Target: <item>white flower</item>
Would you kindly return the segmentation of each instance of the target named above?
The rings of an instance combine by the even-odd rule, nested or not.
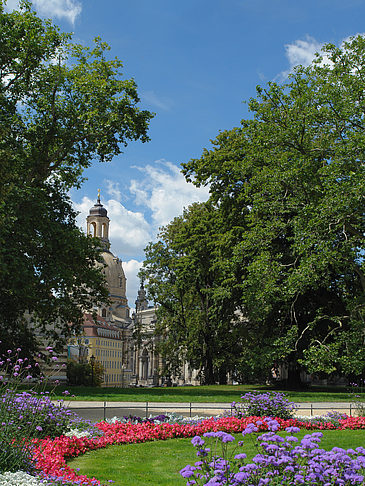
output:
[[[0,486],[38,486],[43,484],[40,479],[30,475],[22,471],[16,472],[5,472],[0,475]]]
[[[71,429],[64,434],[67,437],[74,437],[78,438],[87,437],[91,435],[90,432],[76,429]],[[1,486],[1,483],[0,485]]]

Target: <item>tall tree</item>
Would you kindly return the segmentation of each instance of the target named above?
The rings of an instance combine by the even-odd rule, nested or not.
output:
[[[201,158],[183,164],[186,177],[197,185],[210,184],[212,200],[220,206],[232,224],[240,225],[243,229],[241,241],[234,247],[235,264],[242,269],[242,304],[248,319],[246,326],[247,336],[246,350],[243,359],[243,368],[258,369],[263,366],[269,369],[274,363],[289,362],[295,367],[299,362],[311,372],[340,370],[346,373],[359,374],[365,370],[365,343],[364,296],[365,286],[364,249],[365,170],[364,165],[365,129],[365,39],[359,35],[339,48],[329,44],[309,67],[297,67],[286,84],[271,83],[265,88],[257,87],[257,99],[250,99],[249,106],[254,118],[242,121],[241,127],[221,133],[213,142],[213,148],[204,152]]]
[[[35,343],[34,328],[30,329],[24,320],[26,310],[31,314],[34,327],[54,341],[56,330],[67,336],[72,327],[79,328],[83,311],[107,298],[101,271],[93,265],[98,256],[97,242],[83,234],[78,228],[68,194],[69,189],[82,183],[82,172],[93,160],[108,161],[121,152],[121,146],[132,140],[148,141],[147,130],[151,114],[138,108],[139,100],[135,81],[122,79],[122,62],[117,59],[106,59],[109,47],[97,37],[93,48],[71,44],[71,35],[62,32],[49,21],[38,18],[27,1],[22,1],[18,11],[5,14],[4,5],[0,0],[0,280],[0,321],[2,348],[26,341],[30,349]]]
[[[224,382],[228,372],[233,370],[235,357],[240,354],[238,318],[235,314],[236,306],[232,301],[235,294],[232,284],[234,280],[228,259],[224,257],[229,246],[222,236],[221,229],[224,224],[220,217],[219,211],[210,204],[196,203],[185,210],[182,216],[176,218],[159,232],[159,242],[148,244],[142,274],[148,281],[147,287],[150,295],[158,305],[156,333],[162,336],[159,345],[159,350],[165,359],[166,367],[165,373],[178,374],[183,361],[187,361],[192,368],[201,370],[202,381],[208,385],[217,381]]]

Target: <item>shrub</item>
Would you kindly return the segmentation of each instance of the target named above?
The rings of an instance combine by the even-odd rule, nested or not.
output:
[[[55,437],[64,433],[71,428],[86,429],[93,429],[90,422],[81,419],[74,413],[64,408],[61,400],[57,404],[53,404],[48,392],[19,391],[19,386],[26,382],[30,383],[33,379],[32,372],[34,368],[27,358],[22,359],[18,356],[22,349],[18,348],[14,353],[10,350],[0,360],[0,472],[12,472],[21,470],[30,473],[35,469],[31,460],[32,455],[32,439],[50,437]],[[53,353],[52,349],[48,347],[49,353]],[[39,368],[36,362],[35,367]],[[42,377],[38,378],[42,381]]]
[[[262,393],[255,391],[247,393],[241,397],[243,401],[241,402],[232,402],[231,407],[233,416],[237,416],[238,418],[251,416],[266,417],[276,417],[284,419],[288,419],[293,417],[295,408],[295,404],[287,399],[283,393],[273,392],[268,392]]]
[[[287,427],[288,436],[284,438],[276,434],[280,426],[276,420],[270,419],[264,419],[267,423],[269,430],[261,435],[256,434],[257,439],[255,443],[258,453],[249,464],[245,462],[246,454],[238,453],[236,448],[230,455],[227,451],[227,444],[236,440],[232,435],[222,431],[204,433],[203,437],[195,436],[191,442],[197,450],[198,461],[194,466],[188,465],[179,472],[187,480],[187,485],[222,485],[226,484],[237,485],[291,485],[308,484],[325,485],[336,484],[347,485],[364,484],[365,475],[365,448],[359,447],[355,450],[346,450],[335,447],[330,451],[321,450],[318,445],[323,434],[318,432],[304,436],[300,443],[295,435],[300,429],[296,427]],[[258,432],[258,427],[254,424],[249,424],[242,433],[243,437]],[[238,443],[238,448],[243,445],[242,441]],[[256,424],[261,425],[262,421]]]
[[[33,465],[30,459],[30,447],[28,442],[23,439],[23,437],[28,437],[31,431],[35,428],[34,421],[34,416],[28,417],[23,421],[24,427],[22,427],[18,421],[19,417],[15,411],[13,400],[15,391],[21,382],[32,379],[32,365],[28,364],[27,358],[23,359],[18,356],[22,349],[18,348],[15,352],[8,350],[6,355],[2,355],[0,361],[0,472],[22,470],[28,472],[33,471]],[[20,414],[21,420],[24,418]]]
[[[69,384],[72,385],[97,386],[101,386],[103,379],[103,375],[104,371],[103,367],[100,362],[96,360],[92,371],[91,366],[89,362],[80,362],[76,360],[68,360],[67,365],[67,379]]]

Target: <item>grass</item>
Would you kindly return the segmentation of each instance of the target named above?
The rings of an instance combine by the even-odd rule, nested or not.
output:
[[[80,468],[80,474],[85,474],[89,477],[95,477],[105,484],[109,480],[115,481],[115,486],[146,486],[159,485],[163,486],[178,485],[186,485],[186,480],[180,477],[179,470],[188,464],[193,464],[197,459],[194,448],[191,444],[191,439],[175,439],[171,440],[151,442],[136,444],[113,446],[88,453],[68,462],[73,469]],[[329,450],[336,446],[346,449],[365,445],[365,430],[330,430],[325,432],[321,442],[321,447]],[[256,454],[256,450],[251,440],[246,436],[245,445],[238,450],[247,454],[249,461]],[[296,437],[301,438],[309,431],[301,431]],[[241,440],[243,435],[237,434],[237,440]]]
[[[64,398],[62,393],[66,388],[75,397],[70,400],[121,402],[125,401],[134,402],[191,402],[230,403],[233,401],[238,401],[242,395],[248,391],[256,390],[265,391],[274,390],[273,388],[268,386],[258,385],[211,385],[209,386],[174,387],[136,388],[106,388],[84,387],[70,387],[60,386],[55,389],[56,398]],[[275,390],[276,391],[283,391],[290,400],[297,402],[347,402],[351,401],[349,390],[344,387],[313,387],[308,389],[295,391],[289,390]],[[361,393],[361,397],[365,401],[365,393]]]

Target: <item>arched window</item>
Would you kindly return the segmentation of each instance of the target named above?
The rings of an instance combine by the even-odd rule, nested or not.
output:
[[[96,223],[94,222],[93,221],[90,225],[90,235],[94,237],[96,237]]]
[[[107,317],[107,312],[105,308],[103,309],[102,310],[102,316],[103,318]]]
[[[103,223],[102,228],[102,237],[104,238],[108,238],[107,231],[107,227],[106,223]]]

